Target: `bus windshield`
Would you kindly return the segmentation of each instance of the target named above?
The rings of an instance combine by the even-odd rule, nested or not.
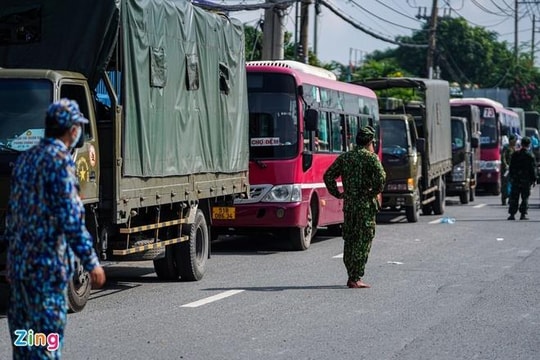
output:
[[[495,148],[499,146],[498,143],[499,139],[498,122],[496,118],[496,113],[494,108],[490,107],[481,107],[481,134],[480,141],[482,148]]]
[[[0,79],[0,153],[5,152],[16,152],[23,151],[37,144],[44,135],[44,122],[45,112],[52,99],[53,90],[50,82],[46,80],[28,79]]]
[[[298,153],[299,133],[299,127],[295,82],[293,77],[289,75],[271,73],[247,73],[248,90],[250,159],[282,159],[294,157]]]

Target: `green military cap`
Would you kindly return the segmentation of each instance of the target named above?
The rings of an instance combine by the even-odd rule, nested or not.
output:
[[[531,143],[531,139],[528,137],[526,136],[521,139],[521,145],[524,146],[529,146]]]
[[[357,145],[364,146],[368,144],[370,142],[375,138],[375,132],[374,128],[368,125],[358,130],[356,139]]]

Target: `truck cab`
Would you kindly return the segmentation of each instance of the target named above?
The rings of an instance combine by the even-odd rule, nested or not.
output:
[[[418,194],[419,189],[418,185],[421,175],[421,151],[423,151],[423,143],[424,139],[419,139],[417,133],[414,118],[410,115],[403,114],[399,115],[380,115],[380,121],[381,125],[382,161],[383,166],[387,174],[387,180],[382,196],[382,207],[393,210],[400,210],[404,208],[408,222],[417,222],[421,205],[419,201],[420,197]]]

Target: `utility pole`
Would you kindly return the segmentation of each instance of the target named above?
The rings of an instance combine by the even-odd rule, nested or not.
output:
[[[531,53],[532,65],[534,65],[535,55],[535,35],[536,31],[535,16],[533,13],[532,24],[532,29],[531,48]]]
[[[514,15],[514,57],[517,65],[518,55],[518,7],[519,1],[515,0],[515,4],[514,6],[515,10]]]
[[[264,60],[280,60],[284,58],[284,52],[283,17],[284,12],[282,8],[274,5],[273,7],[266,9],[264,13],[264,26],[263,35],[262,58]],[[276,0],[266,0],[267,3],[274,3]]]
[[[436,47],[436,35],[438,12],[438,0],[433,0],[431,16],[429,24],[429,39],[428,43],[427,64],[427,74],[429,79],[433,78],[433,71],[434,55]]]
[[[300,62],[307,63],[308,57],[308,40],[309,18],[309,7],[313,0],[301,0],[301,8],[300,15],[301,19],[300,30],[300,41],[301,51],[298,51],[299,59]]]

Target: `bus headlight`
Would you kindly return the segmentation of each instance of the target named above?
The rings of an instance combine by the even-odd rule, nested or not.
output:
[[[301,192],[300,185],[276,185],[267,193],[261,201],[264,202],[297,202],[301,201]]]

